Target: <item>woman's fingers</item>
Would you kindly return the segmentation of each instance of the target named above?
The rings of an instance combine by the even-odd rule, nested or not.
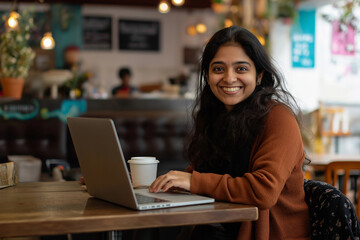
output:
[[[178,188],[183,189],[187,191],[190,191],[190,189],[191,173],[184,172],[178,171],[171,171],[166,174],[158,177],[151,185],[149,188],[150,193],[151,192],[156,192],[163,191],[161,192],[167,191],[171,188]]]
[[[151,190],[149,191],[158,192],[159,192],[168,181],[170,181],[172,177],[172,173],[171,172],[167,172],[169,173],[162,175],[158,177],[150,187]]]

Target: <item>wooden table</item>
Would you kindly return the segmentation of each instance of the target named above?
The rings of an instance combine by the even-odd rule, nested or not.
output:
[[[324,154],[310,153],[308,154],[312,165],[328,165],[330,162],[335,161],[360,161],[360,155],[354,154],[348,155],[350,154],[327,154],[329,153]]]
[[[218,202],[203,205],[180,207],[156,210],[136,211],[114,204],[93,198],[84,190],[78,182],[35,182],[33,183],[19,183],[18,185],[0,190],[0,237],[17,237],[26,236],[59,235],[73,233],[98,232],[117,230],[124,230],[159,227],[164,227],[216,223],[230,222],[251,221],[257,220],[258,216],[258,210],[256,207],[230,203]]]
[[[348,155],[350,154],[327,154],[329,153],[322,154],[312,153],[308,153],[308,155],[311,161],[310,166],[312,166],[313,167],[315,171],[324,171],[326,170],[326,166],[331,162],[336,161],[360,161],[360,155],[354,154]]]

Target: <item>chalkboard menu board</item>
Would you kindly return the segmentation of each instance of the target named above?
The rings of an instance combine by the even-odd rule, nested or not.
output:
[[[157,21],[150,21],[128,20],[121,19],[118,21],[119,39],[119,50],[129,50],[152,51],[159,51],[160,47],[159,38],[160,40],[160,23]]]
[[[82,25],[83,27],[83,45],[84,49],[95,50],[110,50],[112,47],[112,17],[86,16],[84,16]]]

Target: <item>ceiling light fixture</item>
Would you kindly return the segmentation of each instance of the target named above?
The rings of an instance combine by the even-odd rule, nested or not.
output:
[[[52,36],[50,24],[51,22],[51,10],[49,5],[49,9],[46,14],[45,32],[43,37],[42,38],[40,42],[40,46],[42,49],[49,50],[54,48],[55,46],[55,41],[53,37]]]
[[[55,42],[52,36],[52,33],[50,32],[46,32],[41,40],[40,44],[42,49],[49,50],[49,49],[53,49],[55,46]]]
[[[170,10],[170,6],[168,2],[164,0],[160,1],[160,2],[158,6],[158,11],[161,13],[168,13]]]
[[[9,17],[7,21],[7,25],[11,28],[13,29],[17,27],[18,26],[18,22],[19,14],[15,11],[11,11],[9,15]]]
[[[18,12],[18,4],[17,0],[14,0],[13,4],[12,5],[10,10],[9,17],[6,22],[7,27],[13,29],[17,28],[19,19],[19,15],[20,16]]]
[[[172,4],[175,6],[182,6],[185,2],[185,0],[172,0]]]

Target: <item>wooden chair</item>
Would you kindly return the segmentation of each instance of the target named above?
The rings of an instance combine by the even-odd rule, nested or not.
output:
[[[360,176],[360,161],[334,161],[327,165],[327,167],[325,173],[325,181],[335,187],[339,180],[339,175],[343,175],[344,177],[343,182],[343,186],[341,190],[344,195],[347,195],[348,188],[348,184],[350,181],[350,172],[353,171],[357,171],[358,177],[356,178],[357,182],[356,187],[357,185],[355,201],[353,202],[354,206],[356,202],[356,212],[358,217],[360,217],[360,186],[359,182]]]

